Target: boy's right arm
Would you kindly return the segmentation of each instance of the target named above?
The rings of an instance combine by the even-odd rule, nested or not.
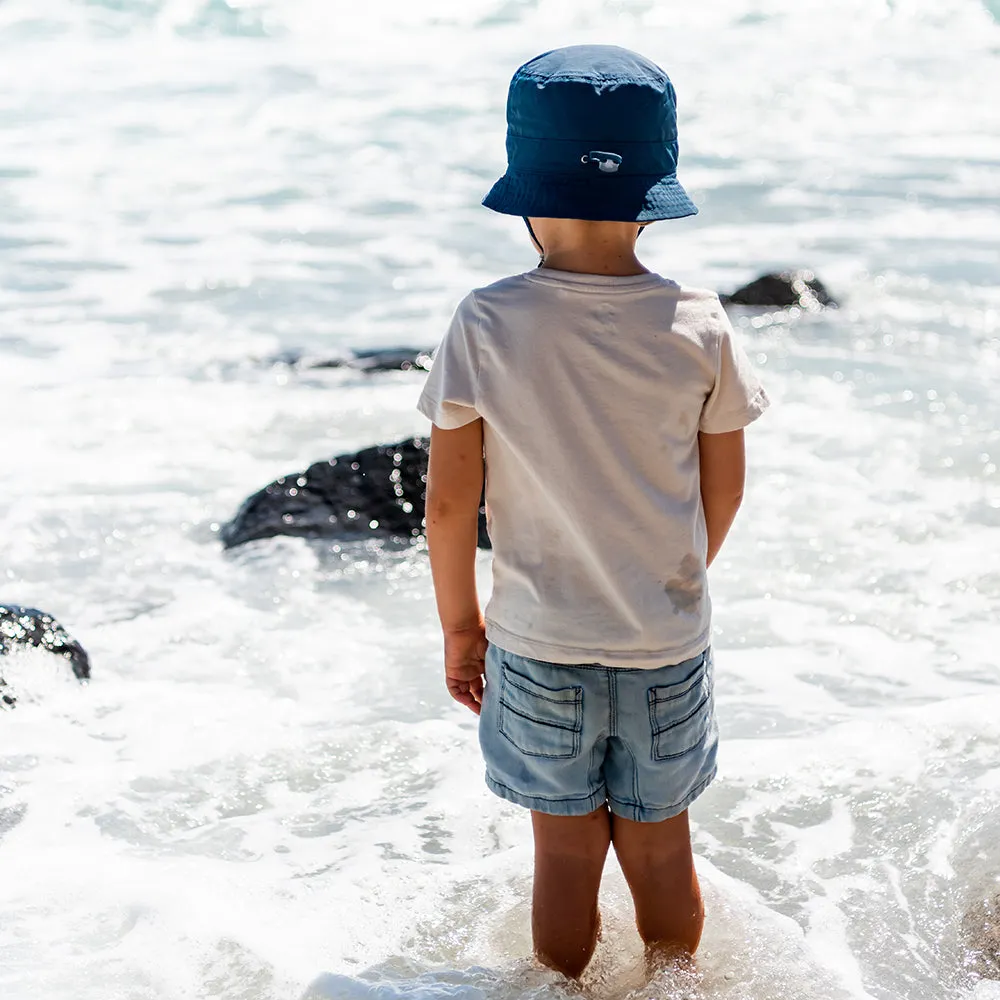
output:
[[[745,460],[744,431],[740,430],[716,434],[698,433],[701,494],[707,529],[707,566],[711,564],[721,547],[742,501],[745,477]]]

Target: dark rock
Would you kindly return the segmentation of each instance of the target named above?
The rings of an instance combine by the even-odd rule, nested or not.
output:
[[[232,548],[252,540],[282,535],[349,540],[376,537],[409,542],[423,536],[429,440],[415,437],[392,445],[381,445],[316,463],[301,473],[283,476],[245,500],[233,520],[222,526],[219,533],[226,548]],[[485,522],[485,513],[480,510],[478,547],[490,548]]]
[[[330,358],[316,358],[294,351],[287,351],[274,358],[272,362],[305,369],[345,368],[370,373],[393,371],[429,371],[431,364],[431,352],[412,348],[391,348],[385,349],[354,351],[349,356]]]
[[[82,681],[89,679],[91,671],[88,655],[81,645],[68,634],[62,626],[46,613],[36,609],[10,605],[0,605],[0,655],[8,654],[20,646],[40,647],[67,659],[76,678]],[[11,707],[16,701],[0,674],[0,707]]]
[[[813,272],[806,270],[767,274],[738,289],[730,295],[719,295],[724,304],[760,307],[785,307],[797,306],[808,311],[817,311],[822,307],[836,307],[836,303]]]

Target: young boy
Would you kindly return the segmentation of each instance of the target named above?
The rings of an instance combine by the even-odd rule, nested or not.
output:
[[[714,293],[688,289],[647,270],[635,256],[635,241],[644,224],[697,212],[677,180],[675,91],[663,70],[635,53],[612,46],[573,46],[541,55],[515,72],[508,97],[508,169],[483,201],[490,209],[524,217],[541,261],[537,269],[474,291],[460,304],[437,355],[418,407],[433,422],[426,516],[433,579],[444,637],[446,682],[451,695],[480,716],[480,741],[492,791],[532,811],[535,851],[532,926],[536,957],[570,977],[579,977],[592,956],[599,928],[598,889],[608,848],[612,843],[634,898],[638,929],[649,950],[696,951],[704,913],[692,858],[687,808],[715,776],[716,745],[706,568],[718,552],[740,504],[744,479],[743,427],[762,413],[768,403]],[[484,474],[495,588],[483,619],[474,573],[478,514]]]

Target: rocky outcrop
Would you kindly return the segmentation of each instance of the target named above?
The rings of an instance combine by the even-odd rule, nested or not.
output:
[[[429,441],[425,438],[414,438],[390,445],[380,445],[313,464],[304,472],[283,476],[248,498],[231,521],[221,527],[220,536],[227,549],[249,541],[280,535],[348,540],[375,537],[411,542],[423,535]],[[479,547],[490,548],[483,509],[479,510]]]
[[[809,269],[766,274],[728,295],[719,294],[723,304],[757,307],[777,307],[784,308],[796,306],[811,313],[825,307],[836,307],[836,303],[820,280]]]
[[[89,679],[91,672],[89,657],[81,645],[51,616],[37,609],[11,605],[0,605],[0,655],[8,654],[20,647],[37,647],[45,649],[67,660],[76,678],[82,681]],[[13,707],[16,697],[4,680],[0,670],[0,707]]]

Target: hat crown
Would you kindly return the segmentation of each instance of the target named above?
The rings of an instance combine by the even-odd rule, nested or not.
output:
[[[507,103],[507,168],[482,203],[501,213],[525,216],[642,222],[693,215],[698,211],[676,179],[678,149],[674,89],[665,71],[643,56],[617,46],[585,45],[556,49],[536,57],[518,68],[511,81]]]
[[[510,85],[507,106],[508,135],[527,138],[565,140],[610,140],[660,143],[677,141],[675,92],[667,75],[659,66],[635,52],[613,45],[579,45],[553,50],[530,60],[516,71]]]

